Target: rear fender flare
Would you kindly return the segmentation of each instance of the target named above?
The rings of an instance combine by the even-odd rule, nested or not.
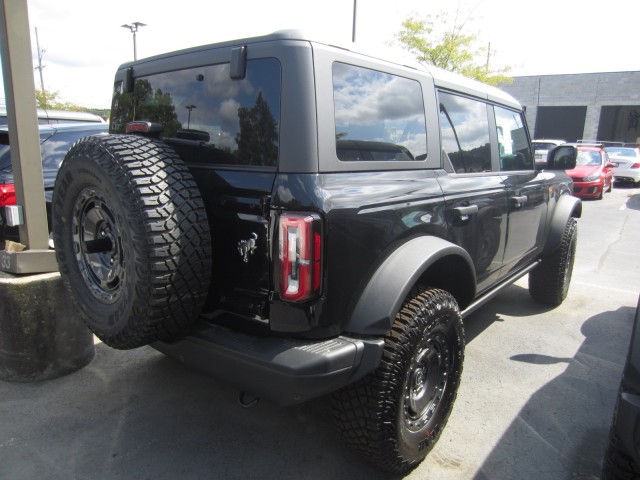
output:
[[[570,195],[562,195],[559,199],[555,207],[549,227],[549,231],[542,255],[546,256],[553,253],[559,248],[567,222],[570,217],[580,218],[582,211],[582,204],[580,199]]]
[[[346,331],[353,333],[365,335],[384,335],[390,331],[392,323],[395,317],[412,288],[429,267],[445,257],[452,256],[461,257],[475,278],[475,270],[470,256],[463,248],[437,237],[416,237],[405,243],[388,256],[373,275],[358,300],[346,327]]]

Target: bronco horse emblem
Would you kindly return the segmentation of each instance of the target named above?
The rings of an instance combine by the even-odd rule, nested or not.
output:
[[[252,232],[250,240],[242,240],[238,242],[238,250],[243,259],[244,263],[248,263],[249,259],[249,255],[253,253],[256,248],[256,240],[258,239],[258,235]]]

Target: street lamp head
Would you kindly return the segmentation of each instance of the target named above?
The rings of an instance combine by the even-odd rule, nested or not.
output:
[[[142,27],[147,25],[141,22],[133,22],[130,24],[125,24],[121,25],[122,28],[126,28],[130,30],[133,35],[134,60],[137,60],[136,33],[137,32],[139,27]]]
[[[133,33],[137,32],[139,27],[143,27],[147,25],[141,22],[133,22],[130,24],[124,24],[120,26],[123,28],[128,28]]]

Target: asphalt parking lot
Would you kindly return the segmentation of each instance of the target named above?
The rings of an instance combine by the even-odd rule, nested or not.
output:
[[[424,463],[407,477],[413,479],[597,479],[640,288],[640,189],[617,188],[602,201],[585,201],[572,287],[564,304],[552,311],[531,301],[525,277],[465,320],[467,347],[462,383],[452,416],[437,446]],[[186,368],[150,348],[120,352],[97,343],[95,358],[88,366],[68,376],[37,383],[0,383],[0,478],[13,480],[42,479],[360,479],[389,479],[345,448],[332,428],[328,396],[297,407],[284,409],[264,401],[249,409],[238,406],[236,390]]]

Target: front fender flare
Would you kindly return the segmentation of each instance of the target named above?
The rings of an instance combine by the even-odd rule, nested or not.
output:
[[[542,254],[544,256],[551,254],[559,248],[567,222],[570,217],[580,218],[582,211],[582,205],[581,200],[571,195],[562,195],[559,199],[555,207],[549,226],[549,231]]]
[[[391,253],[378,268],[371,278],[358,300],[346,327],[347,332],[365,335],[384,335],[390,330],[393,320],[411,290],[425,271],[439,260],[448,256],[453,256],[462,258],[475,278],[475,271],[471,257],[464,249],[441,238],[424,236],[411,239]]]

